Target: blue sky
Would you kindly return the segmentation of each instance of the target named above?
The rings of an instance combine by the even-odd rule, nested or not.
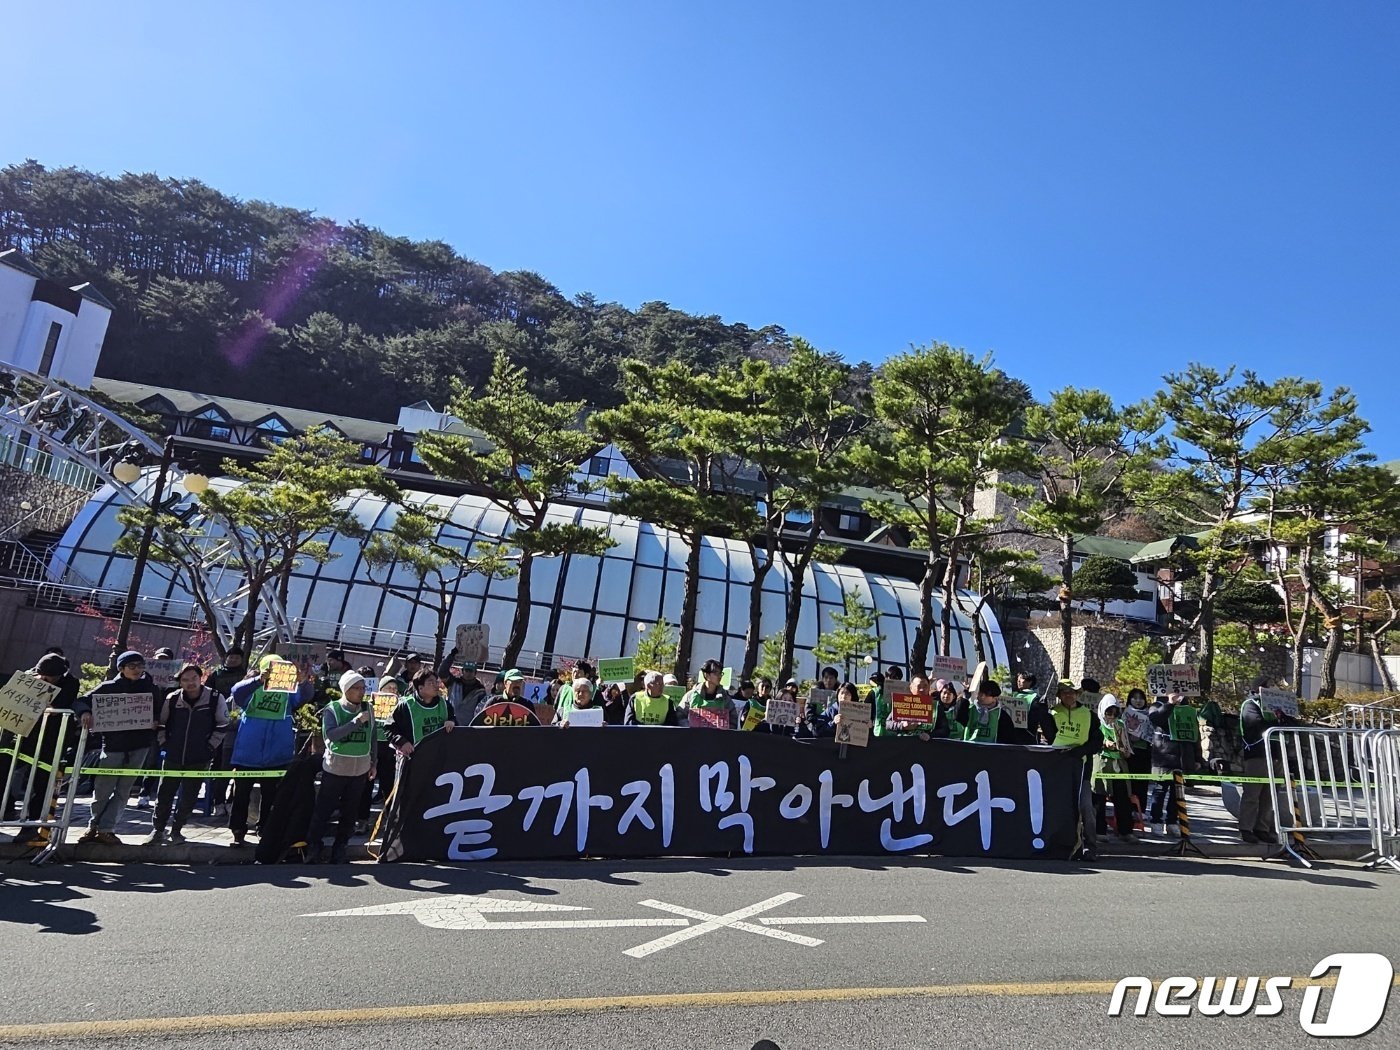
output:
[[[1194,359],[1356,388],[1381,459],[1400,458],[1400,420],[1391,409],[1400,318],[1400,4],[1375,2],[1206,4],[884,3],[283,3],[8,5],[10,103],[0,114],[0,159],[197,177],[227,192],[362,220],[396,234],[441,239],[494,269],[534,269],[569,294],[585,291],[634,306],[651,299],[757,326],[775,322],[851,359],[879,360],[912,344],[940,340],[994,356],[1042,395],[1063,384],[1098,385],[1126,402],[1152,393],[1163,373]]]

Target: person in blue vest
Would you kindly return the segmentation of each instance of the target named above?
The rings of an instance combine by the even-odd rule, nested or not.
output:
[[[1013,717],[1000,707],[1001,688],[997,682],[987,677],[980,685],[974,702],[970,702],[966,695],[958,701],[956,715],[950,726],[953,738],[969,742],[1009,744],[1017,742],[1017,733]]]
[[[267,822],[280,796],[283,778],[279,775],[289,767],[295,752],[296,734],[294,717],[298,709],[312,702],[316,684],[308,668],[294,694],[274,694],[266,690],[272,666],[280,658],[269,654],[258,662],[259,675],[242,680],[232,688],[230,698],[238,715],[239,729],[235,737],[230,759],[232,770],[266,772],[268,777],[235,778],[229,815],[229,826],[235,847],[243,846],[249,830],[248,818],[252,789],[257,785],[260,795],[258,832]]]
[[[399,700],[394,709],[387,733],[390,745],[402,756],[409,757],[425,738],[439,731],[451,733],[457,725],[455,712],[451,703],[441,691],[441,683],[435,672],[421,668],[412,678],[409,692]]]
[[[665,694],[664,675],[654,670],[646,672],[643,681],[643,689],[632,695],[628,702],[624,725],[658,726],[679,726],[684,724],[671,698]]]
[[[1096,712],[1080,703],[1080,689],[1070,679],[1061,679],[1057,688],[1057,702],[1042,719],[1041,731],[1048,743],[1060,749],[1086,748],[1086,759],[1098,753],[1103,747],[1103,738]],[[1079,794],[1080,822],[1083,846],[1080,855],[1081,859],[1091,861],[1097,858],[1096,818],[1090,782],[1091,762],[1084,761]]]
[[[322,860],[324,832],[331,816],[338,810],[340,815],[332,846],[331,863],[345,863],[348,843],[354,830],[361,797],[376,773],[375,722],[372,709],[365,704],[366,679],[356,672],[346,670],[336,684],[340,698],[327,704],[321,711],[321,730],[324,747],[321,778],[308,834],[308,863],[318,863]]]

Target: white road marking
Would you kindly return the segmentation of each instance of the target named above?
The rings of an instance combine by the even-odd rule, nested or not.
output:
[[[743,920],[803,897],[796,893],[783,893],[752,905],[721,915],[694,910],[654,900],[643,900],[641,905],[699,920],[698,924],[625,951],[625,955],[640,959],[681,943],[723,928],[729,928],[812,947],[822,944],[821,940],[749,923]]]
[[[625,927],[682,927],[690,925],[685,919],[646,918],[624,919],[578,919],[562,920],[544,919],[491,921],[486,918],[487,913],[529,913],[591,910],[585,907],[464,895],[435,895],[426,899],[311,914],[303,917],[341,917],[348,916],[411,915],[428,928],[460,930],[492,930],[595,929]]]
[[[811,925],[826,924],[869,924],[892,923],[926,923],[926,919],[919,915],[854,915],[852,916],[833,916],[781,918],[763,917],[758,921],[765,926]]]

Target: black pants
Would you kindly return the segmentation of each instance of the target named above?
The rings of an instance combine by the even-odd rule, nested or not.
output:
[[[261,795],[258,829],[265,826],[276,802],[283,777],[256,778],[235,778],[228,826],[235,836],[242,838],[248,832],[248,815],[251,793],[254,785],[259,785]]]
[[[186,824],[193,811],[200,787],[199,779],[179,777],[166,777],[159,780],[153,823],[153,830],[164,830],[171,818],[172,806],[174,810],[173,828],[178,831]],[[167,766],[171,771],[179,771],[181,767]]]
[[[206,814],[211,813],[216,806],[227,804],[230,788],[230,780],[225,778],[215,778],[205,782],[204,793]],[[223,771],[229,769],[229,759],[232,748],[226,743],[212,754],[210,771]]]
[[[1133,812],[1129,798],[1129,782],[1121,780],[1108,781],[1114,804],[1116,831],[1119,836],[1131,834],[1134,830]],[[1103,835],[1107,833],[1107,816],[1106,812],[1108,795],[1095,793],[1094,800],[1097,833]]]
[[[311,849],[315,850],[321,846],[326,828],[332,814],[338,809],[340,816],[334,838],[334,845],[342,846],[349,842],[357,820],[361,798],[368,785],[367,775],[345,776],[322,772],[307,840]]]
[[[1137,798],[1140,812],[1146,813],[1148,802],[1149,781],[1146,776],[1151,772],[1151,753],[1150,748],[1134,748],[1128,760],[1129,771],[1142,779],[1129,781],[1131,792]]]

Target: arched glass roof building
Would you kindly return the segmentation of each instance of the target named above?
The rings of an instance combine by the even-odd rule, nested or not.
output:
[[[540,558],[535,561],[531,591],[532,614],[520,663],[544,667],[557,657],[613,657],[634,654],[640,635],[638,624],[652,625],[661,617],[679,623],[687,548],[678,534],[595,507],[558,506],[553,519],[606,528],[617,545],[603,557]],[[286,613],[301,638],[379,649],[409,646],[431,653],[436,629],[435,613],[385,589],[386,577],[400,590],[418,592],[418,580],[401,567],[370,572],[360,539],[338,534],[329,541],[334,558],[324,565],[307,560],[293,574]],[[881,642],[872,656],[880,666],[904,665],[918,624],[919,596],[915,582],[838,565],[814,564],[808,572],[797,636],[799,677],[813,677],[817,665],[811,651],[850,591],[876,611]],[[753,570],[747,543],[707,537],[701,553],[701,581],[693,654],[695,666],[711,657],[738,669],[742,664]],[[79,513],[55,551],[51,572],[56,581],[109,591],[128,587],[133,560],[113,551],[122,529],[116,517],[123,497],[105,487]],[[498,657],[512,625],[517,581],[470,576],[460,581],[452,613],[449,643],[459,623],[489,623],[493,657]],[[510,530],[504,513],[482,497],[416,494],[411,501],[430,505],[448,519],[440,538],[451,545],[494,542]],[[153,562],[143,578],[139,611],[168,616],[193,599],[177,575]],[[762,623],[765,638],[782,630],[789,577],[780,563],[768,574],[763,592]],[[388,530],[398,511],[379,497],[363,493],[350,499],[351,511],[367,530]],[[954,609],[951,654],[975,663],[976,652],[968,613]],[[1004,666],[1007,656],[995,617],[983,612],[983,632],[989,660]],[[232,576],[215,580],[216,590],[231,595],[242,581]]]

